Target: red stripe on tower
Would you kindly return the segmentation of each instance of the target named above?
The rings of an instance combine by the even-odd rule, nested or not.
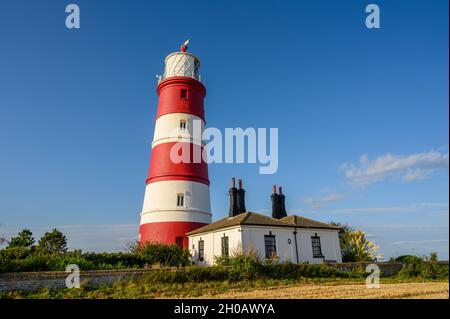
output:
[[[201,159],[202,147],[193,143],[179,142],[166,142],[155,146],[152,150],[151,160],[148,173],[147,184],[158,181],[167,180],[190,180],[209,185],[207,163]],[[171,160],[167,160],[167,156],[173,149],[178,150],[188,150],[189,155],[185,162],[175,163]],[[199,154],[200,159],[199,163],[195,163],[194,154]],[[181,159],[182,154],[180,154]]]
[[[139,233],[139,243],[149,242],[171,244],[177,244],[187,249],[187,241],[186,233],[211,222],[208,169],[207,164],[202,159],[194,161],[194,154],[201,154],[203,142],[191,137],[194,120],[201,122],[201,133],[203,133],[205,121],[203,100],[206,94],[205,86],[200,82],[199,72],[200,60],[185,49],[180,52],[170,54],[165,60],[165,71],[158,84],[157,91],[159,97],[152,151],[146,186]],[[189,161],[174,161],[170,154],[174,147],[189,151]]]

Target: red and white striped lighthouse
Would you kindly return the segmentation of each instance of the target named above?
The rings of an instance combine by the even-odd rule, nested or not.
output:
[[[185,234],[194,229],[211,223],[209,184],[207,163],[203,161],[195,161],[191,158],[195,152],[201,152],[203,146],[201,138],[193,136],[193,123],[196,119],[200,125],[202,134],[205,125],[204,106],[204,98],[206,94],[205,86],[201,83],[199,75],[200,60],[193,54],[186,52],[188,40],[181,46],[181,52],[172,53],[166,57],[164,75],[160,78],[157,88],[159,99],[149,168],[139,232],[139,243],[156,242],[167,244],[175,244],[188,248],[188,240]],[[191,161],[177,163],[172,160],[170,153],[175,144],[185,147],[190,150]]]

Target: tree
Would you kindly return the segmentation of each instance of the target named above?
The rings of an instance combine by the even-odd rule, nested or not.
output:
[[[0,246],[3,244],[7,242],[5,237],[4,237],[0,235]],[[1,223],[0,225],[1,227]]]
[[[391,258],[391,261],[405,263],[419,263],[423,262],[424,258],[419,256],[411,255],[402,255],[400,256]]]
[[[355,230],[347,225],[345,225],[338,223],[330,223],[333,225],[341,228],[339,235],[342,257],[343,262],[364,262],[375,261],[381,257],[381,255],[376,253],[378,251],[379,247],[372,242],[367,240],[366,236],[364,232],[360,230]]]
[[[8,247],[6,248],[13,248],[18,247],[31,248],[33,245],[35,241],[32,233],[29,229],[25,229],[20,232],[19,232],[17,237],[13,237],[9,243]]]
[[[67,240],[64,234],[56,229],[54,229],[50,232],[46,232],[41,238],[38,243],[38,250],[46,254],[63,253],[67,251]]]
[[[438,261],[438,256],[437,252],[431,252],[429,257],[428,258],[429,261],[433,263],[437,263]]]

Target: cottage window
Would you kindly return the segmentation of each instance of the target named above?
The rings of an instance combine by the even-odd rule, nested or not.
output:
[[[199,261],[203,261],[204,259],[204,240],[199,240],[198,243],[198,259]]]
[[[180,92],[180,98],[183,99],[187,99],[187,94],[188,96],[187,91],[187,89],[181,89]]]
[[[266,235],[264,236],[265,242],[265,257],[268,258],[273,258],[276,254],[276,249],[275,236],[273,235]]]
[[[323,257],[321,249],[321,246],[320,237],[316,236],[312,236],[311,238],[313,255],[314,258],[321,258]]]
[[[222,236],[222,256],[227,257],[229,256],[229,240],[228,236],[224,236],[223,238]]]
[[[180,130],[186,130],[186,120],[180,120]]]

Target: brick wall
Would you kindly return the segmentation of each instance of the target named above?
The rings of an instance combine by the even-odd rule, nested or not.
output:
[[[382,274],[387,275],[393,275],[400,271],[404,264],[400,263],[380,263],[382,262],[371,263],[367,262],[369,263],[347,263],[333,264],[333,266],[343,271],[348,271],[361,266],[365,269],[369,264],[376,264],[379,268]]]
[[[0,274],[0,292],[15,290],[30,291],[35,291],[45,287],[52,288],[66,288],[66,279],[69,273],[63,272],[25,272],[23,273],[6,273]],[[124,270],[90,271],[80,271],[80,282],[86,282],[90,285],[96,286],[104,284],[110,284],[123,279],[131,278],[135,276],[139,276],[143,273],[150,271],[150,270],[141,269],[137,270]]]

